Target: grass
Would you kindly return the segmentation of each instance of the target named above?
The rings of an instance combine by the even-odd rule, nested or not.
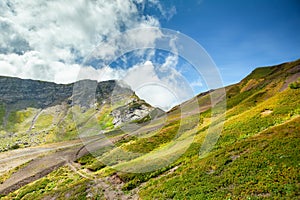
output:
[[[5,105],[1,103],[0,104],[0,130],[3,129],[4,121],[5,114],[6,112]]]
[[[78,134],[76,124],[73,119],[73,115],[70,109],[67,113],[62,119],[60,123],[51,130],[52,134],[55,135],[55,140],[57,141],[61,141],[74,139],[78,137]]]
[[[12,175],[19,170],[24,167],[28,165],[28,163],[32,161],[28,161],[28,162],[27,162],[16,167],[10,170],[6,173],[0,176],[0,184],[4,184],[2,183],[11,177],[11,175]]]
[[[289,87],[292,89],[299,89],[300,87],[300,79],[299,77],[298,81],[296,81],[290,84]]]
[[[110,146],[106,146],[108,147],[104,147],[94,152],[90,152],[90,153],[82,157],[77,159],[75,162],[79,163],[82,167],[83,168],[85,168],[94,172],[99,170],[107,166],[102,162],[100,160],[98,157],[102,156],[105,153],[111,150],[113,148]]]
[[[204,159],[199,160],[198,156],[194,155],[189,161],[189,163],[185,163],[183,158],[181,162],[186,166],[180,168],[172,174],[155,179],[150,181],[145,188],[142,189],[140,193],[142,199],[169,199],[167,198],[177,199],[245,199],[249,198],[254,199],[259,199],[263,197],[270,199],[280,198],[284,197],[288,198],[292,198],[300,194],[299,177],[299,171],[300,167],[298,161],[300,159],[297,147],[300,141],[299,137],[300,129],[298,125],[300,121],[299,116],[293,120],[287,123],[270,129],[262,133],[258,136],[254,136],[236,143],[234,146],[230,146],[214,152]]]
[[[50,114],[45,113],[41,113],[43,114],[39,115],[35,123],[34,128],[35,129],[41,130],[46,129],[53,125],[53,122],[54,116]]]
[[[175,136],[176,135],[179,128],[179,124],[175,123],[173,124],[171,123],[166,127],[162,129],[156,134],[152,136],[146,138],[142,138],[135,141],[125,146],[125,148],[127,151],[140,153],[148,153],[156,148],[161,144],[162,144],[166,143],[172,140]]]
[[[298,199],[300,195],[300,157],[299,153],[300,133],[300,90],[296,88],[288,88],[283,91],[281,89],[286,79],[293,74],[294,67],[300,64],[300,60],[294,62],[276,66],[256,69],[247,77],[239,83],[226,88],[227,98],[227,104],[226,119],[223,131],[218,141],[212,150],[200,158],[199,151],[202,147],[209,130],[213,133],[221,124],[219,119],[212,124],[210,119],[211,115],[222,110],[220,105],[215,106],[213,112],[209,107],[209,94],[198,96],[197,101],[208,108],[200,115],[192,115],[182,119],[179,110],[174,109],[169,113],[166,123],[160,130],[145,133],[140,137],[136,136],[126,137],[115,144],[79,158],[76,162],[81,165],[81,170],[89,169],[94,176],[104,177],[117,174],[124,183],[123,188],[125,192],[138,188],[140,199]],[[94,186],[91,182],[81,177],[65,166],[35,182],[27,185],[15,192],[8,195],[5,199],[38,199],[54,197],[58,199],[84,199]],[[79,108],[75,108],[75,115],[83,128],[89,129],[98,126],[102,129],[110,130],[112,119],[109,114],[110,108],[103,107],[99,112],[89,110],[83,113]],[[55,134],[62,132],[72,133],[76,128],[69,113],[64,119]],[[119,137],[123,132],[119,129],[104,134],[110,138]],[[94,197],[104,198],[102,193],[98,191],[93,191]],[[191,112],[197,108],[189,104],[187,106]],[[88,120],[91,115],[98,116],[93,120]],[[140,106],[132,103],[133,107]],[[63,134],[64,139],[69,138]],[[133,171],[141,173],[129,173]]]
[[[110,113],[111,113],[111,109],[110,106],[106,105],[105,105],[101,107],[100,111],[97,115],[97,121],[99,125],[101,130],[112,130],[114,127],[113,122],[113,118]]]
[[[35,199],[42,199],[46,198],[50,196],[54,196],[58,199],[86,199],[86,195],[87,195],[86,191],[88,187],[90,181],[79,176],[79,175],[72,171],[67,167],[61,167],[61,168],[52,172],[45,177],[38,180],[25,186],[3,198],[4,199],[13,199],[17,200],[22,199],[26,199],[30,200]],[[72,188],[72,190],[68,189]]]

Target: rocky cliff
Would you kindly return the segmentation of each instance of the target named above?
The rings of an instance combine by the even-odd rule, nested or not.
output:
[[[127,123],[145,122],[150,120],[153,116],[153,110],[158,110],[137,97],[129,87],[114,80],[100,82],[89,80],[84,80],[69,84],[58,84],[47,82],[32,80],[24,80],[19,78],[5,77],[0,77],[0,138],[2,138],[2,143],[0,149],[9,149],[16,145],[24,144],[29,145],[38,144],[55,140],[63,140],[75,138],[78,136],[77,130],[85,130],[84,127],[97,127],[97,130],[107,131]],[[95,121],[90,121],[92,117]],[[99,132],[92,133],[91,134],[98,134]]]
[[[0,102],[8,105],[12,105],[12,109],[23,109],[29,107],[40,108],[44,108],[60,104],[65,101],[69,101],[71,103],[73,95],[75,96],[75,99],[79,100],[79,97],[83,97],[88,98],[85,96],[88,92],[90,96],[90,94],[95,94],[94,98],[99,102],[106,101],[112,96],[112,92],[116,91],[120,94],[128,94],[133,93],[129,88],[121,87],[116,81],[112,80],[108,81],[100,82],[89,80],[85,80],[79,81],[75,83],[69,84],[57,84],[49,82],[38,81],[32,80],[24,80],[19,78],[3,77],[0,76]]]

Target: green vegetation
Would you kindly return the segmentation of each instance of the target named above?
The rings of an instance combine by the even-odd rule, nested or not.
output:
[[[10,170],[6,173],[5,174],[0,176],[0,184],[3,184],[4,181],[11,177],[12,173],[13,174],[22,168],[26,166],[27,166],[27,165],[30,161],[27,162],[14,168]]]
[[[78,158],[75,162],[80,164],[82,167],[95,172],[105,167],[106,165],[101,162],[97,159],[105,153],[112,149],[114,147],[108,146],[108,147],[104,147],[94,152],[90,152],[90,153],[82,157]]]
[[[34,128],[39,129],[44,129],[49,128],[49,125],[50,127],[53,123],[53,117],[54,119],[53,115],[42,113],[43,114],[39,115],[35,123]]]
[[[288,86],[292,89],[299,89],[300,87],[300,79],[299,77],[298,81],[292,83]]]
[[[106,137],[112,140],[114,144],[97,150],[76,160],[79,172],[85,172],[92,176],[102,180],[108,177],[118,176],[123,183],[122,190],[127,193],[138,188],[140,199],[299,199],[300,195],[300,146],[300,90],[296,89],[299,81],[291,84],[288,88],[283,87],[288,79],[297,72],[300,60],[272,67],[267,67],[256,69],[247,77],[239,83],[226,88],[227,98],[227,107],[225,124],[221,135],[213,149],[200,158],[199,151],[210,129],[212,133],[220,124],[220,117],[211,125],[212,110],[209,106],[209,94],[199,95],[196,100],[206,109],[200,114],[187,115],[182,119],[177,107],[168,114],[166,122],[160,130],[153,131],[150,125],[145,123],[145,130],[135,135],[123,134],[121,128],[105,133]],[[40,199],[54,197],[58,199],[87,199],[87,195],[92,199],[104,199],[102,190],[95,190],[95,184],[64,166],[43,178],[25,186],[3,198],[6,199]],[[75,111],[81,126],[87,129],[99,126],[103,130],[111,130],[112,117],[108,114],[111,110],[107,107],[102,107],[96,115],[94,111],[83,112],[79,109]],[[149,163],[158,166],[165,161],[169,161],[173,157],[177,159],[160,168],[149,172],[139,173],[127,173],[116,169],[139,169],[145,166],[146,172]],[[71,117],[69,112],[63,119],[58,127],[62,129],[67,133],[72,132],[76,127],[71,122]],[[221,112],[221,102],[214,107],[214,112]],[[143,123],[149,120],[147,115],[144,119],[131,123]],[[41,118],[41,123],[53,120],[47,117],[45,119]],[[92,120],[88,117],[95,114],[97,120]],[[195,108],[191,105],[187,105],[192,112]],[[54,130],[54,135],[64,131]],[[130,106],[136,107],[140,105],[134,103]]]
[[[142,118],[142,119],[134,120],[130,123],[135,123],[140,124],[145,123],[151,120],[151,117],[149,113],[148,115]]]
[[[269,199],[284,198],[292,198],[300,195],[299,176],[299,156],[297,147],[300,141],[299,137],[300,129],[299,125],[300,121],[300,116],[288,123],[272,128],[256,136],[238,142],[233,146],[229,145],[222,149],[213,152],[207,157],[200,160],[197,154],[188,159],[182,159],[178,161],[181,165],[175,172],[151,181],[141,190],[140,194],[142,199],[182,199],[186,198],[199,199],[258,199],[265,198]]]
[[[43,199],[51,197],[56,197],[56,199],[86,199],[86,195],[87,195],[86,191],[88,187],[90,180],[85,179],[69,169],[68,167],[63,167],[54,171],[45,177],[27,185],[13,193],[3,198],[4,199],[13,199],[17,200],[22,199],[26,199],[30,200],[35,199]]]
[[[0,131],[2,129],[4,121],[5,114],[6,112],[5,105],[0,103]]]
[[[110,130],[114,128],[113,122],[113,118],[110,113],[111,113],[111,108],[108,106],[106,105],[100,108],[102,109],[100,111],[97,115],[97,120],[101,130]]]
[[[152,136],[144,138],[142,138],[130,143],[130,144],[125,146],[125,149],[128,151],[133,152],[144,153],[148,153],[156,148],[161,144],[167,143],[173,139],[177,133],[179,126],[179,124],[175,123],[169,123],[168,126],[162,129],[156,134]]]
[[[13,111],[14,112],[10,112],[7,119],[7,123],[5,129],[6,127],[6,130],[10,131],[14,131],[16,130],[15,125],[16,124],[18,123],[17,114],[17,112]]]
[[[268,67],[261,67],[256,69],[248,76],[247,77],[247,78],[243,80],[257,79],[256,80],[267,77],[273,72],[274,68]]]
[[[78,133],[76,129],[76,123],[74,122],[72,112],[69,110],[65,116],[64,116],[60,122],[60,123],[53,127],[52,131],[51,129],[49,135],[54,135],[55,139],[55,141],[61,141],[74,139],[78,137]],[[50,138],[47,140],[51,140]]]

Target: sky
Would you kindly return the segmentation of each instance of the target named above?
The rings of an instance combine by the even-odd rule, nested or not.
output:
[[[126,83],[141,97],[153,105],[167,110],[201,92],[211,88],[202,74],[197,73],[190,62],[179,55],[180,45],[174,45],[171,38],[168,44],[173,53],[155,49],[137,49],[127,53],[126,48],[152,46],[157,47],[157,41],[165,37],[161,31],[151,30],[146,27],[166,28],[185,35],[202,47],[207,60],[211,59],[215,67],[220,73],[216,75],[223,81],[223,86],[238,82],[257,67],[274,65],[300,58],[300,2],[296,0],[253,0],[249,1],[231,0],[118,0],[96,0],[92,1],[82,0],[55,0],[49,1],[27,0],[1,0],[0,5],[0,75],[48,81],[59,83],[68,83],[87,78],[101,81],[115,79]],[[210,67],[203,64],[204,69]],[[119,56],[122,49],[124,54]],[[138,30],[128,34],[132,30]]]
[[[178,30],[188,35],[200,43],[214,60],[220,71],[225,85],[238,82],[253,70],[258,67],[275,65],[283,62],[292,61],[300,58],[300,0],[250,0],[246,1],[238,0],[194,0],[190,1],[182,0],[170,0],[168,5],[176,5],[176,14],[169,20],[161,20],[162,27]]]

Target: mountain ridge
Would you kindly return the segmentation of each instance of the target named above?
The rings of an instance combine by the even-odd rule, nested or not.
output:
[[[299,179],[300,175],[299,157],[300,129],[299,123],[300,117],[300,87],[290,86],[300,78],[300,59],[271,67],[258,68],[238,83],[225,87],[226,99],[222,97],[214,106],[210,103],[211,95],[218,95],[218,89],[203,93],[184,103],[185,113],[180,113],[180,105],[167,112],[163,125],[158,128],[156,123],[142,123],[142,127],[136,131],[122,134],[122,128],[104,134],[114,145],[109,145],[96,135],[86,142],[81,149],[87,148],[86,152],[82,150],[75,159],[70,159],[61,167],[38,179],[34,179],[31,184],[23,185],[12,191],[4,194],[4,199],[22,199],[62,198],[69,197],[73,198],[128,199],[284,199],[297,199],[300,195]],[[0,177],[3,187],[17,180],[18,175],[24,175],[24,171],[30,169],[41,161],[42,157],[33,160],[8,172]],[[209,130],[216,130],[221,123],[225,123],[223,129],[215,145],[204,155],[199,158],[199,152],[206,138],[210,134]],[[155,171],[133,173],[127,172],[126,169],[150,168],[170,160],[173,156],[178,158]],[[225,115],[225,121],[219,120],[218,115],[223,111],[224,99],[227,103]],[[67,150],[56,151],[70,157],[73,153],[66,153]],[[50,152],[45,158],[53,156]],[[172,149],[176,144],[180,144],[177,148]],[[217,117],[213,124],[212,117]],[[88,128],[91,123],[84,123]],[[199,106],[194,107],[196,101]],[[130,151],[134,154],[125,154]]]
[[[0,76],[0,137],[5,138],[0,146],[2,150],[19,147],[40,144],[46,142],[75,138],[80,127],[83,122],[79,115],[85,115],[86,123],[93,114],[97,119],[91,123],[98,124],[104,132],[115,127],[121,126],[134,120],[141,120],[152,113],[155,110],[164,113],[160,109],[154,108],[149,104],[139,98],[129,87],[114,80],[99,82],[92,80],[81,80],[74,83],[66,84],[56,84],[56,83]],[[31,141],[30,136],[36,137],[35,141]],[[119,106],[122,106],[121,112],[114,112],[120,110]]]

